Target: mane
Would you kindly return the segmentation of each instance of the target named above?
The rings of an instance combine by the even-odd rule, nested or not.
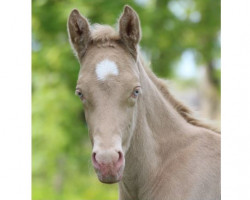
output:
[[[150,78],[155,84],[156,86],[160,91],[166,100],[171,103],[171,104],[180,115],[189,123],[195,126],[196,126],[211,130],[217,133],[220,133],[220,131],[216,128],[203,121],[198,119],[194,116],[192,111],[185,105],[178,100],[170,93],[168,88],[164,80],[157,77],[149,68],[150,67],[145,66],[145,64],[140,55],[138,59],[139,59]]]

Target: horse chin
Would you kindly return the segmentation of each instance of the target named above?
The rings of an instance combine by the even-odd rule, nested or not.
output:
[[[122,179],[121,178],[113,177],[115,176],[110,176],[100,177],[98,176],[99,181],[106,184],[113,184],[118,182]]]
[[[123,173],[123,167],[122,167],[116,172],[118,173],[106,174],[105,175],[100,172],[101,171],[96,170],[97,175],[100,182],[108,184],[118,183],[117,182],[121,181]]]

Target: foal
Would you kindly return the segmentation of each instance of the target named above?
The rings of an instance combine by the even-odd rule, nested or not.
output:
[[[68,22],[68,31],[71,43],[81,65],[76,88],[76,92],[84,106],[86,120],[88,124],[90,139],[93,147],[92,154],[92,162],[100,182],[111,183],[119,182],[119,200],[220,200],[220,135],[191,116],[190,111],[170,94],[165,84],[150,71],[144,64],[140,56],[138,45],[141,37],[140,22],[137,14],[130,6],[125,6],[124,11],[119,20],[119,33],[109,26],[99,25],[90,26],[87,20],[76,9],[71,12]]]

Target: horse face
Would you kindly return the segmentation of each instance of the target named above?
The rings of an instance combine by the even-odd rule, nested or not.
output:
[[[76,53],[81,66],[76,89],[76,93],[84,104],[86,120],[88,125],[90,138],[93,146],[92,161],[100,181],[106,183],[113,183],[121,180],[125,164],[125,155],[129,147],[131,138],[135,128],[135,124],[137,113],[137,108],[141,93],[141,88],[138,69],[136,64],[137,56],[137,45],[140,39],[140,24],[138,16],[132,8],[125,6],[124,11],[119,21],[119,33],[110,27],[101,25],[90,28],[88,20],[82,16],[77,10],[73,10],[70,15],[68,22],[68,30],[71,44]]]
[[[100,48],[93,46],[88,51],[83,60],[76,88],[76,93],[79,97],[84,105],[86,121],[88,125],[90,138],[93,146],[92,161],[100,181],[107,183],[111,183],[119,181],[121,179],[125,163],[125,155],[130,143],[131,138],[134,130],[137,112],[137,107],[138,101],[141,95],[141,90],[137,67],[135,62],[131,56],[121,48]]]

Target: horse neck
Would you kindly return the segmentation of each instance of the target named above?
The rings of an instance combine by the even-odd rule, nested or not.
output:
[[[140,74],[140,79],[142,87],[142,95],[140,100],[139,98],[137,113],[138,114],[135,135],[143,140],[143,138],[150,139],[154,140],[157,143],[162,143],[160,145],[164,142],[172,143],[172,136],[174,136],[175,141],[177,137],[183,137],[184,132],[187,132],[187,129],[193,129],[194,127],[189,124],[178,112],[168,100],[164,96],[162,92],[159,87],[159,80],[148,68],[144,67],[143,63],[139,60],[137,64]],[[148,133],[148,135],[143,133]]]
[[[126,165],[124,173],[123,184],[125,184],[126,188],[131,187],[131,191],[135,192],[145,184],[148,184],[150,177],[154,178],[155,173],[161,164],[165,160],[167,159],[165,154],[174,149],[173,146],[179,138],[183,138],[183,134],[191,127],[164,97],[159,89],[158,89],[154,79],[150,76],[150,72],[145,69],[142,63],[139,60],[137,65],[139,70],[142,90],[142,95],[139,97],[137,105],[137,120],[134,133],[130,143],[130,147],[126,155]]]

